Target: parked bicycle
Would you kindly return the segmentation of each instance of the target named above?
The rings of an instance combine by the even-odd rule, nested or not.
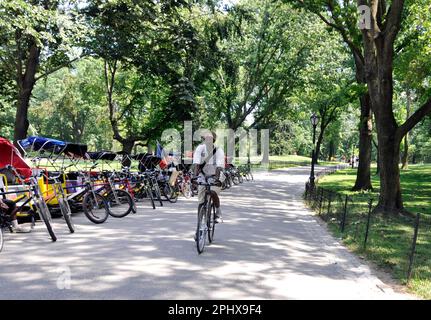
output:
[[[44,202],[49,204],[52,200],[56,199],[61,213],[69,229],[70,233],[75,233],[75,226],[72,219],[72,213],[65,190],[63,187],[63,183],[65,179],[65,175],[63,171],[60,171],[57,175],[53,176],[52,174],[42,174],[46,180],[47,184],[52,185],[52,194],[47,197],[44,197]]]
[[[21,183],[23,188],[26,192],[14,200],[15,203],[22,202],[18,207],[17,211],[19,212],[23,210],[28,205],[32,211],[37,213],[41,220],[43,221],[52,240],[52,241],[56,241],[57,239],[52,223],[52,217],[49,209],[44,199],[38,183],[37,178],[33,176],[27,179],[19,174],[13,166],[9,165],[6,168],[12,171]]]

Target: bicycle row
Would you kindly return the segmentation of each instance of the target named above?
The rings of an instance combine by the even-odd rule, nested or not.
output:
[[[164,168],[160,167],[161,158],[150,154],[129,155],[123,152],[117,153],[108,151],[96,152],[88,152],[86,145],[78,145],[41,137],[31,137],[19,143],[29,154],[33,153],[31,160],[32,166],[26,166],[17,149],[9,143],[11,157],[2,153],[0,157],[0,169],[3,168],[0,178],[0,198],[12,200],[15,205],[14,211],[21,222],[31,222],[31,229],[39,219],[44,224],[52,241],[57,240],[52,217],[61,217],[71,233],[75,231],[72,215],[82,211],[90,221],[97,224],[104,223],[109,217],[122,218],[132,213],[137,213],[136,202],[141,202],[154,209],[162,206],[165,201],[175,203],[180,195],[189,198],[197,194],[197,184],[192,181],[191,165],[179,164]],[[248,166],[241,167],[229,166],[224,170],[226,178],[222,188],[226,189],[253,178]],[[0,251],[3,246],[3,229],[13,231],[11,218],[0,210]],[[131,161],[138,161],[137,170],[132,170]]]

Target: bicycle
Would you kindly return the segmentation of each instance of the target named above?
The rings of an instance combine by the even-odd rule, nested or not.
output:
[[[134,209],[134,201],[128,191],[123,189],[119,189],[115,188],[115,172],[111,173],[107,171],[103,171],[100,176],[103,180],[101,184],[93,184],[92,188],[99,186],[101,187],[93,191],[104,196],[107,201],[108,205],[108,210],[110,215],[116,218],[121,218],[126,216],[132,211],[136,212]]]
[[[62,175],[64,180],[64,173],[60,172],[58,175],[54,176],[44,175],[47,180],[47,183],[52,184],[53,188],[53,194],[44,199],[45,203],[49,203],[52,199],[57,199],[61,214],[65,220],[71,234],[75,232],[75,226],[72,220],[72,213],[67,197],[60,178]]]
[[[4,240],[3,229],[9,229],[10,232],[13,232],[12,225],[11,221],[9,216],[0,211],[0,252],[2,251],[4,244]]]
[[[82,187],[82,189],[74,193],[69,195],[67,199],[69,203],[76,211],[83,210],[87,218],[92,222],[96,224],[100,224],[106,221],[109,216],[109,205],[106,199],[100,194],[95,191],[93,186],[93,182],[91,178],[91,172],[86,174],[82,172],[77,172],[77,175],[83,178],[83,184],[76,186],[70,188]]]
[[[52,217],[48,207],[44,199],[38,183],[37,178],[33,176],[27,179],[19,174],[13,166],[9,165],[5,167],[14,173],[14,174],[27,190],[24,192],[27,194],[14,200],[16,203],[26,198],[25,202],[19,206],[17,211],[19,212],[28,204],[33,211],[35,207],[40,218],[45,224],[48,232],[53,242],[55,242],[57,239],[55,232],[52,225]],[[32,217],[32,223],[34,226],[34,217]]]
[[[214,202],[215,197],[218,197],[216,192],[210,189],[214,186],[220,187],[220,182],[213,177],[205,177],[203,182],[198,180],[197,184],[200,185],[205,186],[205,191],[204,202],[199,205],[198,214],[198,219],[195,239],[196,239],[197,250],[200,255],[203,252],[206,244],[206,239],[208,235],[209,244],[213,243],[215,231],[216,208]]]
[[[161,207],[163,204],[161,196],[161,191],[158,180],[158,172],[153,170],[146,170],[145,174],[146,174],[147,179],[148,179],[152,194],[153,198],[159,202]]]
[[[135,173],[132,175],[132,179],[133,187],[132,185],[133,193],[133,194],[135,201],[142,201],[145,199],[149,199],[154,210],[155,208],[156,210],[151,184],[146,174],[139,173]]]
[[[173,186],[171,185],[169,175],[165,172],[161,171],[159,175],[158,176],[158,183],[161,194],[165,197],[167,201],[173,203],[177,202],[178,198],[178,190],[176,190],[175,185]]]
[[[226,178],[223,182],[222,185],[222,190],[226,190],[231,188],[232,186],[232,176],[229,170],[227,169],[223,169],[223,172]]]
[[[178,183],[178,187],[181,192],[185,198],[190,198],[194,195],[193,186],[191,180],[191,175],[189,172],[185,172],[183,171],[178,178],[177,183]]]
[[[128,169],[129,168],[123,168],[121,172],[117,174],[117,175],[120,180],[119,189],[124,190],[129,193],[133,201],[132,213],[136,214],[137,212],[136,198],[134,190],[132,186],[131,179],[132,181],[132,175]]]

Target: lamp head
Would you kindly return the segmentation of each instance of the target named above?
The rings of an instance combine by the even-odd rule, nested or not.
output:
[[[317,126],[317,125],[319,121],[319,119],[317,115],[315,114],[317,113],[313,113],[311,117],[310,116],[310,120],[313,126]]]

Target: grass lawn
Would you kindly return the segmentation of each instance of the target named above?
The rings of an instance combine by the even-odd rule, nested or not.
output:
[[[418,212],[431,215],[431,165],[410,165],[408,170],[401,170],[401,184],[403,195],[404,204],[407,210],[416,213]],[[345,194],[356,195],[359,193],[350,191],[354,184],[356,179],[356,173],[357,169],[346,169],[331,175],[323,177],[319,180],[319,186]],[[377,199],[379,194],[380,184],[378,175],[372,175],[372,182],[374,190],[371,192],[364,193]],[[374,169],[372,173],[376,173]]]
[[[311,158],[309,157],[294,155],[285,155],[283,156],[271,156],[269,157],[270,163],[270,169],[275,169],[292,167],[299,166],[310,166],[311,164]],[[321,161],[320,160],[319,165],[324,166],[328,166],[332,165],[343,164],[340,162],[335,162]]]
[[[375,189],[371,192],[353,192],[349,190],[354,184],[356,176],[356,169],[347,169],[321,178],[317,186],[337,192],[342,195],[349,195],[351,199],[348,204],[346,227],[342,234],[339,225],[340,217],[339,212],[343,211],[343,196],[331,203],[332,208],[327,213],[324,205],[323,216],[328,215],[325,219],[328,223],[329,229],[347,245],[351,250],[372,261],[389,272],[402,283],[406,285],[409,256],[411,249],[414,230],[414,219],[403,217],[384,217],[380,215],[372,215],[366,249],[363,248],[368,208],[367,202],[370,197],[375,199],[374,205],[377,200],[379,188],[378,176],[373,176],[373,185]],[[401,183],[405,208],[414,213],[422,213],[414,261],[414,267],[412,277],[408,287],[412,292],[426,299],[431,299],[431,165],[410,165],[408,170],[401,170]]]

